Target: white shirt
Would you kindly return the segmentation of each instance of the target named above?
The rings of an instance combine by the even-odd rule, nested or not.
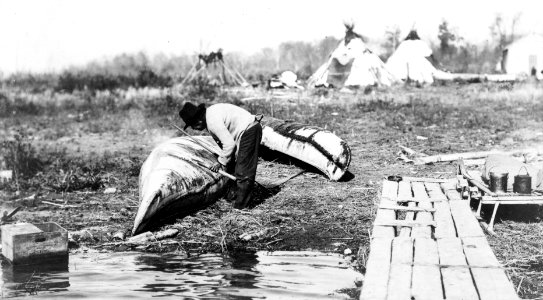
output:
[[[255,121],[255,116],[244,109],[233,104],[219,103],[211,106],[206,109],[206,117],[207,129],[213,138],[222,145],[222,152],[219,156],[219,162],[223,165],[227,165],[233,157],[235,153],[234,152],[239,144],[242,135],[250,124]]]

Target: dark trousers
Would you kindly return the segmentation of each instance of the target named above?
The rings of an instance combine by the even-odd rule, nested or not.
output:
[[[246,207],[250,200],[251,192],[254,187],[258,160],[258,151],[262,136],[262,128],[259,122],[255,121],[248,127],[241,137],[239,145],[235,168],[235,176],[238,178],[236,182],[237,190],[234,205],[235,208],[241,209]]]

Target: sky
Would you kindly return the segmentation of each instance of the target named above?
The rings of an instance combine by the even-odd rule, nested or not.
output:
[[[498,13],[510,21],[517,14],[521,15],[517,29],[519,33],[543,33],[543,18],[536,0],[529,1],[525,0],[456,0],[452,1],[426,0],[362,0],[306,1],[284,0],[263,1],[247,0],[210,1],[138,0],[0,0],[0,72],[4,74],[15,72],[43,72],[58,71],[71,65],[82,65],[88,62],[112,57],[122,53],[134,53],[142,51],[151,56],[160,53],[168,55],[189,54],[213,51],[222,47],[227,55],[228,51],[252,54],[265,47],[275,47],[285,41],[318,41],[327,36],[342,37],[344,33],[344,22],[354,22],[356,31],[376,42],[383,38],[387,29],[397,25],[405,35],[414,25],[422,38],[437,43],[438,26],[444,18],[458,34],[474,44],[490,39],[490,26]]]

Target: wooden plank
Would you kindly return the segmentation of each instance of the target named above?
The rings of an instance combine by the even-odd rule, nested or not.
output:
[[[385,205],[382,205],[378,208],[381,209],[387,209],[399,211],[418,212],[422,211],[429,212],[435,212],[436,210],[437,209],[431,208],[423,208],[415,206],[405,206],[393,205],[389,206]]]
[[[463,200],[461,195],[458,191],[454,190],[445,190],[444,192],[446,195],[449,201],[456,201]]]
[[[483,199],[482,204],[495,204],[500,203],[498,204],[513,205],[538,205],[543,204],[543,200],[532,200],[528,201],[508,200],[499,200],[495,201],[491,200],[484,200]]]
[[[445,201],[441,202],[435,202],[434,205],[435,211],[434,215],[433,215],[437,225],[434,231],[435,238],[452,237],[456,237],[456,230],[452,218],[448,202]],[[440,184],[434,183],[425,183],[425,186],[428,192],[429,196],[433,199],[442,199],[446,201],[447,197],[444,193]]]
[[[436,211],[434,214],[434,219],[437,225],[436,226],[434,234],[435,238],[439,239],[440,238],[453,237],[457,237],[455,225],[451,214],[450,207],[448,202],[439,202],[434,204],[434,207]]]
[[[461,159],[485,158],[489,155],[494,154],[503,154],[506,152],[500,151],[495,150],[493,151],[489,151],[467,152],[463,153],[445,154],[430,156],[421,157],[417,157],[417,159],[415,162],[416,165],[433,163],[455,161]]]
[[[437,245],[437,241],[433,239],[421,238],[416,238],[414,246],[414,265],[432,265],[439,266],[439,258]]]
[[[463,175],[457,175],[457,180],[456,189],[462,191],[465,189],[467,189],[469,186],[468,182],[464,177]]]
[[[394,220],[390,221],[376,222],[373,224],[376,226],[389,226],[404,227],[408,227],[423,228],[431,226],[436,226],[436,222],[432,221],[422,221],[414,220],[416,221],[398,220]]]
[[[382,189],[381,200],[393,200],[397,199],[398,191],[398,183],[393,181],[383,180],[383,185]]]
[[[514,288],[503,270],[500,268],[501,266],[494,254],[485,237],[475,237],[462,239],[463,248],[468,264],[471,268],[475,284],[477,288],[481,300],[500,299],[518,299]]]
[[[427,182],[424,183],[424,184],[428,194],[428,196],[432,199],[448,200],[445,194],[443,192],[439,183]]]
[[[427,198],[422,199],[410,198],[411,199],[404,198],[400,198],[394,201],[399,203],[408,202],[414,202],[416,203],[427,202],[429,203],[442,202],[446,200],[437,199],[433,199]]]
[[[439,256],[441,265],[458,266],[468,266],[464,252],[462,242],[462,240],[458,238],[445,238],[437,240]]]
[[[481,300],[506,300],[519,299],[512,284],[503,270],[499,269],[477,268],[472,268],[471,271]]]
[[[446,182],[448,183],[444,183],[440,184],[442,189],[444,193],[450,201],[462,200],[462,198],[460,194],[456,189],[455,187],[456,183],[454,182]]]
[[[377,212],[372,233],[372,237],[382,237],[391,238],[395,236],[395,229],[392,227],[375,225],[375,223],[386,222],[392,221],[396,219],[396,212],[388,210],[383,210],[379,209]],[[380,204],[386,206],[397,205],[392,200],[397,198],[398,183],[392,181],[384,180],[383,183]]]
[[[412,182],[412,188],[415,198],[420,199],[428,199],[430,198],[427,193],[424,183],[420,182]],[[432,228],[428,227],[417,227],[412,230],[411,235],[412,237],[421,238],[432,238]],[[429,222],[433,222],[433,218],[431,213],[425,212],[418,212],[416,215],[416,221],[422,223]],[[417,206],[424,208],[433,208],[432,202],[419,202]]]
[[[500,299],[498,300],[513,299],[519,299],[514,288],[504,271],[499,267],[501,267],[485,237],[475,237],[473,238],[466,238],[462,239],[462,245],[468,264],[471,268],[471,272],[481,300]]]
[[[387,300],[400,299],[411,300],[411,281],[413,257],[413,240],[410,238],[403,238],[395,238],[392,243],[392,255],[389,280],[388,285]]]
[[[474,285],[472,276],[470,271],[468,268],[450,267],[445,268],[441,268],[441,272],[443,284],[444,292],[445,296],[447,300],[480,300],[476,289]]]
[[[396,220],[396,214],[394,211],[383,209],[378,209],[374,223],[373,231],[372,233],[372,237],[384,237],[393,238],[395,235],[395,230],[394,227],[378,225],[384,223],[388,223],[392,222]],[[387,202],[392,203],[394,202],[384,200]]]
[[[454,178],[446,182],[440,184],[441,187],[443,191],[452,190],[456,191],[456,184],[457,180],[458,179]]]
[[[429,178],[421,177],[410,177],[404,176],[406,177],[402,177],[403,182],[404,181],[423,182],[428,182],[443,183],[448,182],[450,179]]]
[[[400,181],[398,184],[398,199],[403,199],[401,198],[408,199],[412,199],[413,197],[411,186],[410,182],[406,181]]]
[[[530,196],[528,195],[524,196],[513,195],[509,196],[498,196],[494,197],[490,196],[483,196],[482,199],[484,201],[543,201],[543,196]]]
[[[443,293],[441,279],[441,275],[439,267],[439,258],[436,240],[425,238],[417,238],[415,241],[414,262],[412,280],[412,293],[413,299],[422,300],[427,300],[443,299]]]
[[[366,273],[364,282],[362,288],[360,298],[362,300],[385,300],[387,296],[389,274],[390,268],[392,238],[373,238],[370,245],[370,251],[367,263],[366,264]]]
[[[412,190],[411,187],[411,183],[407,181],[402,181],[399,183],[398,198],[408,199],[409,198],[413,198]],[[411,233],[411,228],[409,227],[403,227],[399,229],[399,236],[404,237],[409,237]],[[410,221],[414,220],[415,213],[413,212],[407,212],[405,218],[406,221]],[[408,207],[416,207],[416,203],[414,202],[408,202]]]
[[[497,268],[501,267],[500,263],[495,256],[487,241],[485,237],[474,237],[470,238],[462,238],[463,245],[463,249],[468,263],[470,267],[493,267]]]
[[[435,229],[434,234],[435,238],[456,237],[457,233],[456,229],[450,209],[450,204],[447,202],[442,202],[438,203],[435,203],[435,207],[436,211],[433,215],[437,225]]]
[[[458,237],[484,237],[484,234],[470,207],[468,201],[450,201],[449,203],[452,215],[456,229]]]
[[[441,270],[443,286],[446,299],[472,299],[477,300],[479,299],[477,291],[474,285],[470,270],[467,267],[467,262],[464,254],[462,242],[459,238],[445,238],[437,240],[440,263],[442,266],[447,264],[447,267],[442,267]]]
[[[393,238],[395,235],[395,231],[394,227],[386,226],[374,226],[372,230],[371,237],[374,238]]]

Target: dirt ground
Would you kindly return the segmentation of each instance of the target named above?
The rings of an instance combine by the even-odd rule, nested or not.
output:
[[[331,182],[321,174],[309,170],[268,192],[262,189],[255,190],[255,201],[250,208],[241,211],[233,209],[224,198],[209,207],[166,227],[180,231],[172,240],[135,245],[122,243],[130,234],[138,204],[138,175],[141,164],[157,143],[179,134],[168,124],[171,119],[177,121],[177,112],[184,98],[175,98],[175,105],[158,109],[161,99],[151,99],[155,106],[136,105],[122,106],[120,100],[101,109],[98,97],[91,104],[65,105],[56,94],[26,96],[4,91],[5,108],[14,112],[1,115],[0,137],[4,137],[4,160],[18,156],[18,163],[33,172],[21,172],[17,180],[4,185],[0,193],[2,210],[10,211],[18,205],[24,208],[14,216],[15,221],[40,222],[56,222],[71,232],[71,252],[94,247],[103,251],[133,250],[163,252],[175,251],[189,255],[201,253],[255,250],[303,250],[308,249],[340,252],[353,251],[353,265],[363,272],[369,244],[369,237],[383,179],[390,175],[450,178],[454,176],[455,165],[451,163],[417,166],[398,160],[399,144],[430,155],[496,149],[512,149],[543,143],[543,88],[535,85],[482,83],[467,85],[428,86],[424,88],[408,87],[352,93],[342,93],[330,91],[278,92],[257,91],[250,101],[236,95],[212,102],[227,101],[240,105],[253,112],[324,127],[347,141],[352,151],[351,174],[339,182]],[[530,298],[543,297],[543,224],[539,207],[521,207],[507,206],[499,211],[495,228],[497,235],[488,238],[498,258],[504,265],[521,297]],[[259,162],[257,180],[269,185],[305,169],[297,163],[268,155]],[[483,217],[488,218],[489,210],[484,208]]]

